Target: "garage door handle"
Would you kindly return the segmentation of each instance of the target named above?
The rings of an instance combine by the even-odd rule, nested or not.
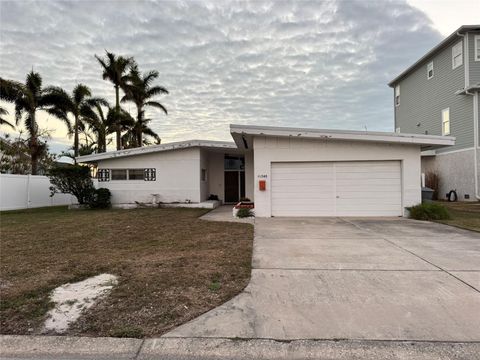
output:
[[[337,195],[336,198],[340,198],[341,197]]]

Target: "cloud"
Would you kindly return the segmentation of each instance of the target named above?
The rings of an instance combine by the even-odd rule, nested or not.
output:
[[[199,138],[229,140],[228,124],[233,123],[346,129],[393,130],[392,90],[385,84],[442,39],[440,34],[432,28],[430,21],[422,12],[403,1],[301,1],[238,2],[92,1],[1,1],[0,6],[0,75],[21,81],[32,67],[43,75],[45,84],[60,85],[70,92],[78,81],[89,85],[97,96],[104,96],[114,102],[113,85],[101,79],[101,70],[93,54],[103,54],[105,48],[117,54],[134,56],[143,71],[155,69],[161,73],[159,83],[171,92],[160,100],[169,110],[168,116],[150,110],[147,115],[153,119],[152,126],[165,141]],[[47,125],[57,124],[56,139],[65,135],[64,125],[51,119]],[[127,109],[134,111],[134,105],[128,105]]]

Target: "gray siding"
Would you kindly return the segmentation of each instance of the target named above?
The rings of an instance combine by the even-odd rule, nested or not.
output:
[[[456,145],[440,151],[448,151],[472,147],[474,142],[473,129],[473,96],[455,95],[456,91],[463,89],[465,85],[465,58],[462,66],[452,69],[452,46],[462,39],[457,38],[431,58],[426,60],[411,73],[400,81],[400,105],[395,108],[395,128],[400,127],[401,133],[427,133],[433,135],[442,135],[442,124],[441,113],[443,109],[450,108],[450,121],[451,135],[456,137]],[[434,77],[428,81],[426,66],[432,59],[434,63]]]
[[[470,32],[468,36],[469,38],[469,54],[470,62],[469,66],[470,66],[469,70],[470,74],[469,78],[470,80],[470,85],[474,85],[475,84],[480,83],[480,61],[475,61],[475,45],[474,43],[475,35],[479,35],[480,37],[480,32]]]

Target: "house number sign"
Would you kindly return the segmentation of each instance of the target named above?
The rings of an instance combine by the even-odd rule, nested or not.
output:
[[[265,174],[261,174],[256,176],[259,178],[266,179],[268,176]]]

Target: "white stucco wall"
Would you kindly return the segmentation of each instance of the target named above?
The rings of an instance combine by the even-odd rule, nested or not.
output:
[[[200,153],[200,162],[198,172],[199,172],[200,190],[200,201],[206,201],[209,196],[209,160],[207,151],[201,148]],[[203,182],[201,178],[201,173],[202,169],[206,169],[206,178]]]
[[[166,202],[183,202],[188,199],[193,202],[201,202],[200,177],[200,148],[189,148],[184,149],[139,155],[121,158],[102,160],[98,162],[99,169],[156,168],[156,181],[145,181],[141,180],[127,181],[117,181],[99,182],[99,187],[108,188],[112,193],[112,203],[152,202],[152,193],[159,194],[159,201]]]
[[[254,195],[255,197],[254,190],[254,158],[253,151],[247,151],[245,154],[245,193],[247,198],[248,198],[252,201],[254,201]]]
[[[271,162],[320,161],[344,161],[397,160],[401,161],[402,173],[402,204],[403,208],[421,203],[421,194],[420,147],[416,145],[407,145],[364,142],[298,139],[289,138],[257,136],[254,140],[254,186],[255,212],[257,217],[271,217],[271,186],[270,182],[271,176]],[[262,176],[266,176],[266,191],[259,191],[258,182]]]

